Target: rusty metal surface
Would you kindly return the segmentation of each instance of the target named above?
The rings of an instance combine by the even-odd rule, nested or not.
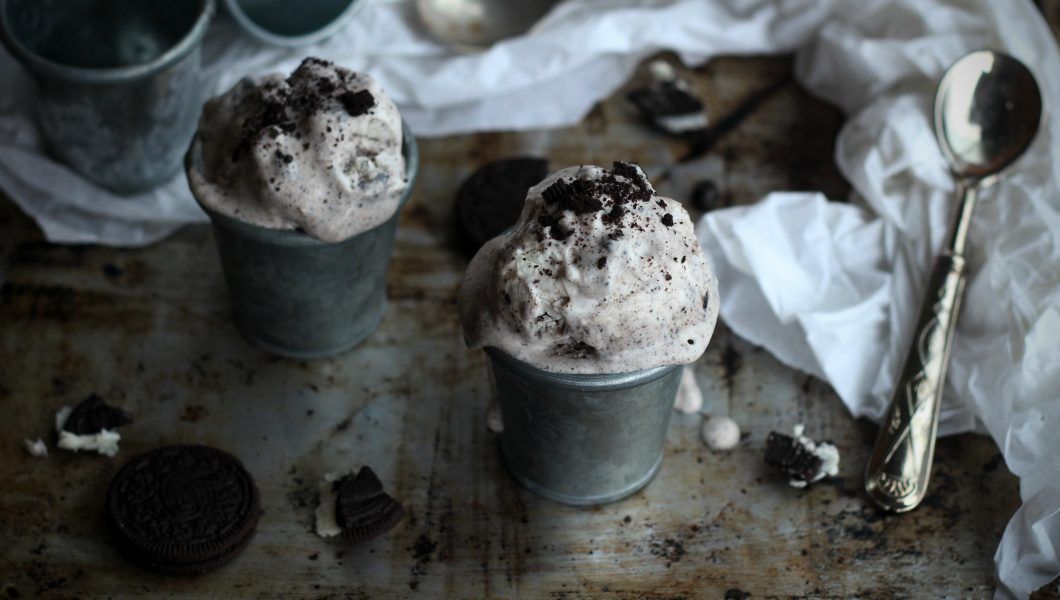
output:
[[[734,588],[758,598],[780,596],[830,597],[987,596],[994,588],[992,555],[1008,518],[1018,505],[1017,482],[988,438],[965,435],[940,441],[929,498],[913,513],[894,517],[875,512],[861,492],[861,474],[876,428],[852,419],[828,385],[793,371],[721,327],[696,369],[709,411],[730,413],[748,435],[733,453],[712,453],[699,439],[700,418],[674,414],[661,473],[645,491],[612,505],[582,510],[555,504],[524,491],[505,473],[485,421],[489,390],[484,353],[464,349],[455,310],[455,287],[466,264],[453,230],[453,194],[467,173],[490,159],[520,153],[545,153],[558,165],[631,158],[657,170],[688,150],[687,144],[664,139],[632,120],[618,95],[600,106],[576,128],[543,132],[482,134],[423,141],[421,181],[401,220],[389,285],[391,305],[381,328],[359,349],[331,360],[304,362],[271,358],[240,339],[228,318],[224,284],[208,227],[189,227],[165,242],[143,250],[50,246],[9,201],[0,204],[0,597],[182,597],[393,598],[402,597],[719,598]],[[102,503],[108,481],[125,459],[157,444],[191,440],[224,447],[244,459],[261,488],[265,513],[251,547],[230,567],[197,579],[162,578],[133,568],[116,553],[103,524]],[[782,83],[708,149],[704,172],[720,184],[723,205],[751,202],[770,189],[823,189],[832,197],[844,197],[848,188],[832,164],[833,139],[843,117],[788,81]],[[319,539],[311,531],[317,479],[325,470],[370,463],[394,496],[404,501],[409,517],[385,537],[355,547]],[[47,460],[32,459],[20,448],[23,437],[51,437],[53,411],[92,392],[135,412],[116,459],[53,451]],[[802,491],[789,488],[761,463],[765,436],[804,422],[810,435],[833,440],[844,453],[839,478]],[[791,75],[788,58],[720,59],[695,72],[695,82],[716,121],[735,110],[751,94]]]

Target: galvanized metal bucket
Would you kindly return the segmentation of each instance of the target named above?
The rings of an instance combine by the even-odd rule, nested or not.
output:
[[[400,211],[410,197],[417,176],[419,161],[417,144],[410,131],[403,125],[403,147],[408,185],[395,213],[387,222],[338,243],[322,242],[301,232],[270,229],[250,224],[215,212],[203,206],[212,221],[214,233],[229,291],[235,325],[246,338],[270,353],[301,359],[321,358],[347,351],[360,343],[376,329],[386,312],[386,280]],[[200,159],[197,138],[189,151],[188,161]]]
[[[590,505],[607,503],[629,496],[647,485],[657,472],[662,460],[664,443],[683,368],[680,364],[621,374],[581,375],[554,373],[542,370],[518,360],[495,348],[485,348],[490,359],[491,381],[500,406],[504,427],[500,440],[503,462],[514,478],[531,491],[558,502],[574,505]]]
[[[360,0],[300,0],[296,3],[271,0],[223,0],[227,11],[242,29],[262,42],[279,46],[298,47],[317,43],[334,34],[348,22]]]
[[[152,4],[141,0],[0,0],[0,39],[34,78],[37,87],[36,118],[50,152],[83,176],[119,194],[147,190],[177,174],[204,100],[204,87],[200,79],[200,45],[215,9],[214,0],[172,0]]]

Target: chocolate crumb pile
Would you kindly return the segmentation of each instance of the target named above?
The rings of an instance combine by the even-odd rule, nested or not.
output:
[[[538,240],[543,242],[545,235],[557,241],[565,241],[571,234],[559,224],[565,211],[578,215],[604,211],[602,221],[608,229],[609,239],[617,239],[623,236],[626,228],[644,229],[635,219],[623,219],[629,212],[627,208],[629,204],[650,201],[654,194],[654,190],[640,169],[635,164],[626,162],[614,162],[610,171],[605,171],[604,176],[599,180],[577,179],[569,181],[560,178],[542,192],[548,212],[537,217],[543,230],[538,233]],[[606,262],[606,257],[602,257],[601,269]],[[672,215],[668,215],[671,227],[673,223]]]
[[[285,86],[273,80],[260,87],[260,108],[243,122],[242,136],[231,156],[232,162],[238,162],[246,156],[252,146],[265,136],[275,139],[282,132],[300,137],[295,121],[297,115],[315,114],[341,106],[349,116],[356,117],[365,114],[375,106],[375,99],[368,90],[351,91],[346,88],[351,78],[351,72],[343,69],[334,69],[333,63],[309,56],[285,81]],[[324,67],[336,73],[337,81],[308,73],[310,65]],[[276,150],[277,157],[287,164],[293,160],[292,156]]]

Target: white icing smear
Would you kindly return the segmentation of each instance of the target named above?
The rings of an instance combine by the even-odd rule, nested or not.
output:
[[[336,503],[337,495],[333,488],[333,484],[352,472],[346,471],[344,472],[331,472],[324,475],[318,486],[319,496],[319,503],[315,513],[315,531],[318,536],[326,538],[334,537],[342,533],[342,529],[338,524],[336,518]]]
[[[740,443],[741,432],[737,423],[730,418],[721,416],[717,416],[707,419],[704,423],[702,429],[702,436],[704,441],[711,449],[724,451],[730,450],[736,447]]]

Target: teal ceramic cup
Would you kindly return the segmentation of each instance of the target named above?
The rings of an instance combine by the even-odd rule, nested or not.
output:
[[[301,232],[264,228],[223,215],[201,206],[210,217],[229,293],[234,324],[244,337],[270,353],[300,359],[322,358],[344,352],[358,345],[378,327],[387,309],[386,281],[400,211],[410,198],[418,172],[419,158],[416,142],[410,131],[403,125],[403,146],[408,184],[395,213],[389,220],[372,229],[335,243],[323,242]],[[197,137],[193,142],[186,159],[189,165],[201,160]]]
[[[495,348],[485,348],[490,361],[491,382],[501,411],[504,428],[500,435],[501,458],[513,477],[529,490],[557,502],[574,505],[597,505],[620,500],[642,489],[656,474],[662,462],[665,440],[682,372],[683,366],[665,366],[628,373],[581,375],[548,372],[518,360]]]
[[[0,0],[0,39],[32,77],[36,85],[35,116],[49,152],[88,179],[112,191],[124,194],[147,190],[177,175],[204,99],[200,71],[200,46],[214,11],[214,0],[168,0],[156,3],[139,0]]]

